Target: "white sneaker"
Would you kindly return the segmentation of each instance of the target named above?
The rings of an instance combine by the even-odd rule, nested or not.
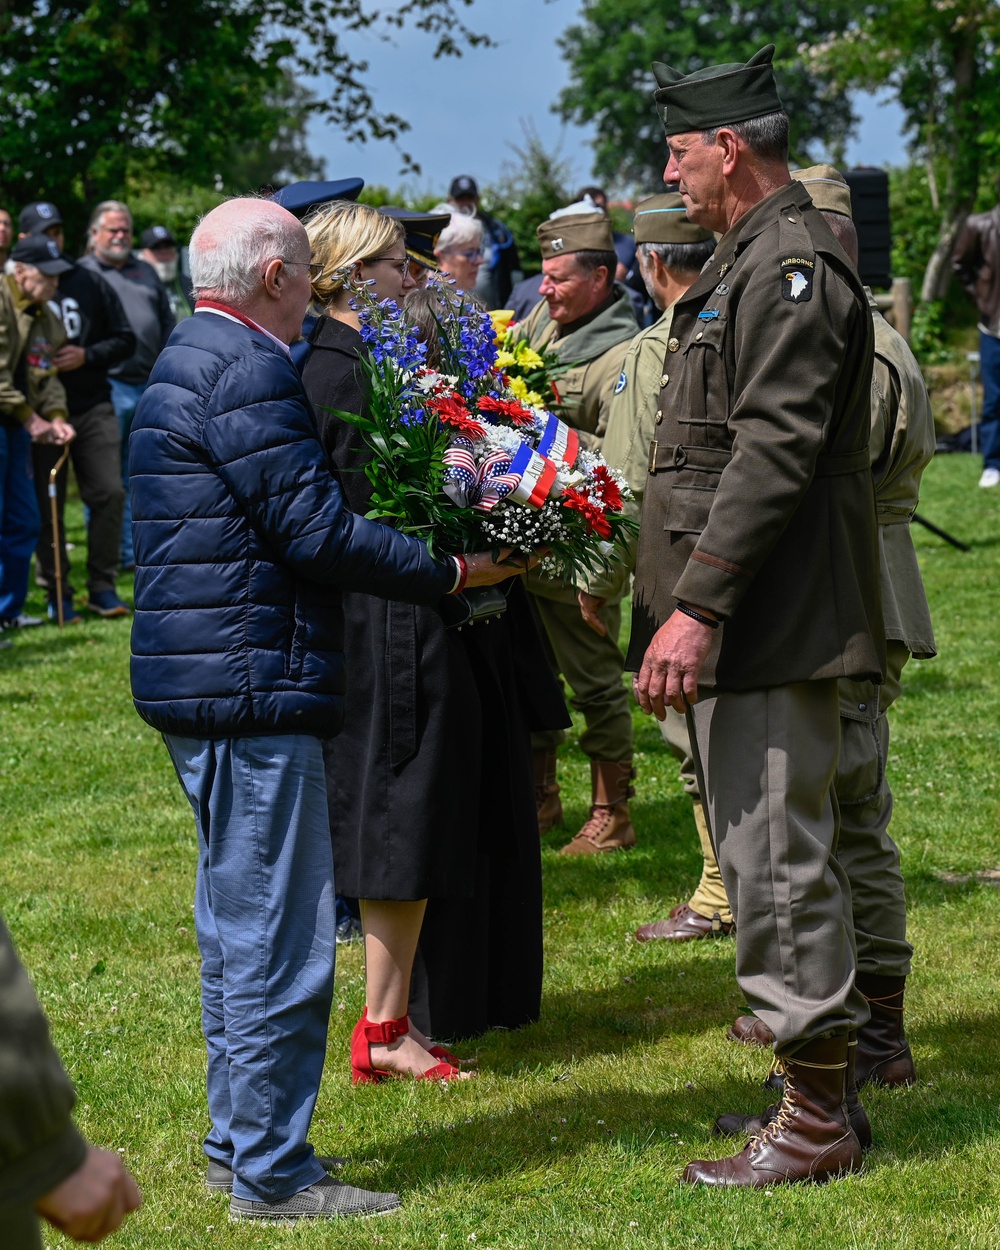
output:
[[[993,467],[987,467],[983,471],[978,484],[982,488],[990,488],[1000,486],[1000,469]]]

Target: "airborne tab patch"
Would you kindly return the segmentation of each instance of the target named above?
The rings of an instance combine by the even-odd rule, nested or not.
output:
[[[802,257],[789,257],[782,261],[780,267],[782,297],[790,302],[801,303],[809,301],[812,297],[814,270],[815,266],[813,261]]]

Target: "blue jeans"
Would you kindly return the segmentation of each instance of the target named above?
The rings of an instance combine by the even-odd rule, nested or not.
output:
[[[135,564],[132,531],[131,501],[129,487],[128,442],[133,416],[147,384],[138,385],[126,383],[112,377],[110,381],[112,402],[118,420],[121,437],[122,478],[125,494],[125,501],[122,525],[121,556],[121,570],[133,569]]]
[[[21,614],[28,593],[31,559],[39,539],[41,525],[34,485],[30,436],[20,423],[0,419],[0,618],[11,619]]]
[[[302,734],[213,740],[163,735],[179,778],[196,816],[199,846],[194,919],[202,961],[202,1020],[208,1055],[207,1095],[212,1128],[204,1143],[205,1154],[235,1171],[233,1194],[246,1200],[275,1201],[289,1196],[325,1177],[307,1139],[323,1068],[334,978],[335,924],[332,852],[323,761],[319,740]]]
[[[983,457],[983,467],[1000,469],[1000,339],[979,331],[980,370],[983,387],[983,404],[980,416],[979,447]]]

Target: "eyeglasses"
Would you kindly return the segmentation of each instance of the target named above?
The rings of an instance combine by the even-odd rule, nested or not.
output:
[[[113,228],[105,226],[101,226],[100,231],[110,236],[115,236],[120,235],[125,236],[129,236],[133,233],[131,227],[125,227]]]
[[[315,281],[323,274],[325,266],[323,262],[304,262],[290,261],[280,258],[285,266],[300,266],[304,265],[308,267],[310,280]]]
[[[457,255],[462,257],[471,264],[482,260],[484,254],[482,248],[476,248],[467,250],[459,251],[455,249],[448,249],[442,254],[447,255]]]
[[[383,263],[392,264],[403,277],[407,274],[409,265],[409,258],[405,256],[402,258],[397,258],[389,256],[379,256],[363,262],[368,264]]]

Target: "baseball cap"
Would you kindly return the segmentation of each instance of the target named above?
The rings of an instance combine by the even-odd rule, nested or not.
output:
[[[140,236],[140,248],[152,250],[158,247],[176,246],[176,239],[174,235],[166,226],[156,225],[145,229]]]
[[[53,226],[62,226],[63,222],[60,213],[53,203],[45,201],[39,201],[28,204],[20,213],[18,224],[20,233],[24,234],[41,233]]]
[[[10,253],[10,260],[33,266],[46,275],[55,276],[67,272],[73,268],[73,263],[63,258],[58,245],[55,240],[38,233],[27,235],[17,241]]]
[[[449,195],[451,199],[474,198],[479,198],[478,186],[474,178],[467,175],[462,175],[454,178],[450,186]]]

